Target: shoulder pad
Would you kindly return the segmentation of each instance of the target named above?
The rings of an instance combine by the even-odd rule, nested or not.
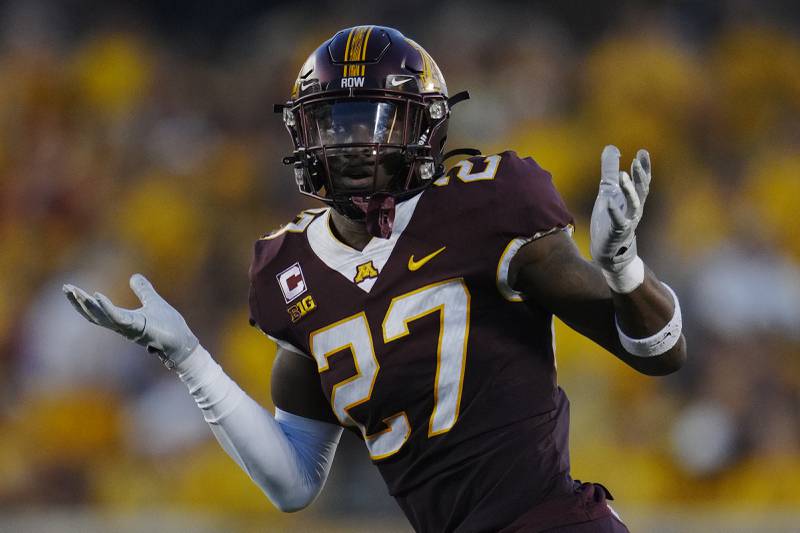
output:
[[[253,260],[250,267],[250,275],[251,279],[266,267],[277,256],[287,240],[286,238],[292,234],[303,234],[313,220],[326,211],[326,208],[313,209],[305,210],[300,213],[289,223],[278,229],[264,235],[255,242]]]

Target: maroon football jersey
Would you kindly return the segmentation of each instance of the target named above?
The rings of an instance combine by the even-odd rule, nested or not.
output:
[[[393,232],[389,239],[375,238],[360,252],[340,243],[330,231],[329,209],[306,210],[292,223],[256,242],[251,274],[251,320],[282,345],[316,362],[322,389],[340,423],[361,434],[392,495],[417,531],[495,531],[509,524],[541,500],[572,490],[567,445],[568,401],[556,384],[551,314],[539,306],[522,303],[523,297],[507,286],[506,276],[511,257],[527,241],[546,232],[571,228],[572,218],[554,187],[550,175],[529,158],[521,159],[513,151],[459,162],[427,190],[397,206]]]

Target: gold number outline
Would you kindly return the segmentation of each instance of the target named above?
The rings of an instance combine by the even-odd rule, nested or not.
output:
[[[455,424],[458,418],[463,387],[470,326],[471,302],[471,294],[462,277],[432,283],[393,298],[384,316],[381,328],[385,344],[410,335],[409,323],[434,313],[439,312],[439,333],[437,341],[436,368],[434,383],[434,405],[429,421],[427,434],[428,438],[449,432]],[[446,427],[433,431],[434,420],[439,408],[439,390],[441,382],[441,371],[443,366],[442,351],[445,334],[445,302],[408,317],[400,318],[403,330],[392,336],[387,335],[387,322],[396,303],[404,299],[441,286],[449,286],[456,282],[465,297],[465,316],[463,340],[460,358],[457,394],[452,422]],[[309,333],[310,352],[314,354],[314,340],[317,335],[358,319],[369,341],[370,355],[375,367],[370,383],[368,394],[342,407],[343,417],[338,413],[335,406],[336,395],[340,388],[365,376],[360,365],[354,342],[343,344],[322,354],[319,360],[316,355],[319,374],[330,369],[328,358],[345,350],[349,350],[353,359],[356,373],[333,386],[329,401],[335,415],[343,425],[354,425],[360,429],[366,441],[373,441],[382,435],[400,428],[405,428],[405,432],[399,445],[394,449],[386,453],[370,456],[374,460],[384,459],[398,452],[409,438],[411,429],[407,414],[403,411],[382,419],[387,428],[367,436],[366,426],[358,422],[350,415],[349,410],[370,401],[380,368],[374,346],[371,329],[365,313],[362,311]],[[402,416],[404,421],[396,425],[395,421]]]
[[[404,337],[410,335],[409,324],[414,321],[439,311],[439,333],[437,341],[436,368],[434,383],[434,406],[430,416],[427,434],[428,438],[449,432],[457,421],[459,412],[463,386],[470,326],[471,295],[463,278],[459,277],[432,283],[396,297],[392,299],[382,322],[382,331],[385,344]],[[433,431],[434,419],[439,406],[439,391],[442,363],[442,350],[445,328],[445,302],[410,317],[402,319],[403,329],[400,333],[391,337],[387,335],[386,323],[390,317],[393,306],[399,301],[437,286],[448,285],[456,281],[463,290],[466,297],[466,312],[465,329],[461,354],[460,373],[458,383],[458,390],[454,412],[453,421],[448,427]]]
[[[291,222],[283,226],[277,230],[261,238],[260,240],[271,240],[276,238],[285,233],[303,233],[318,215],[323,212],[326,208],[315,208],[301,211]]]
[[[350,414],[349,410],[357,406],[367,402],[371,399],[377,377],[380,370],[380,365],[375,352],[371,330],[365,312],[361,311],[310,333],[309,338],[309,345],[312,356],[314,352],[314,338],[318,335],[359,318],[369,341],[369,354],[375,367],[370,383],[368,394],[362,398],[341,407],[346,417],[340,416],[335,407],[335,399],[337,391],[342,387],[365,376],[359,365],[359,359],[353,342],[341,345],[322,354],[323,365],[317,360],[319,374],[329,369],[329,357],[346,350],[350,351],[356,371],[354,375],[335,384],[332,389],[329,402],[335,415],[343,425],[354,425],[360,429],[365,440],[373,441],[383,434],[393,431],[393,423],[398,417],[403,416],[406,431],[401,443],[396,449],[386,453],[369,456],[374,460],[379,460],[390,456],[399,451],[408,439],[411,427],[405,412],[401,411],[382,420],[388,427],[371,435],[367,435],[366,426],[358,422]]]
[[[487,165],[481,172],[473,172],[473,163],[466,159],[458,162],[443,176],[434,181],[434,186],[444,186],[449,184],[450,180],[450,174],[454,168],[459,168],[456,175],[463,183],[470,183],[478,181],[494,180],[501,160],[501,155],[495,153],[494,155],[486,156],[483,161]]]

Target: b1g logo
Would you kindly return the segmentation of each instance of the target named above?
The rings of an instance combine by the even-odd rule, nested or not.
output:
[[[297,322],[309,313],[316,309],[316,304],[311,294],[309,294],[297,303],[287,309],[293,323]]]
[[[287,304],[294,300],[307,291],[307,286],[301,269],[299,263],[296,263],[291,266],[277,275],[277,280]]]
[[[350,77],[346,78],[341,78],[341,88],[350,88],[363,87],[365,79],[364,77]]]

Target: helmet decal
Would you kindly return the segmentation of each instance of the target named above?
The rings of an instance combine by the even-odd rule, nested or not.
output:
[[[365,66],[364,64],[369,38],[374,26],[361,26],[351,29],[349,33],[344,56],[343,77],[365,76]],[[359,66],[350,63],[361,62]]]
[[[436,63],[427,51],[414,41],[406,37],[406,41],[419,52],[422,62],[422,71],[420,74],[421,92],[441,92],[446,94],[447,90],[444,78]]]

